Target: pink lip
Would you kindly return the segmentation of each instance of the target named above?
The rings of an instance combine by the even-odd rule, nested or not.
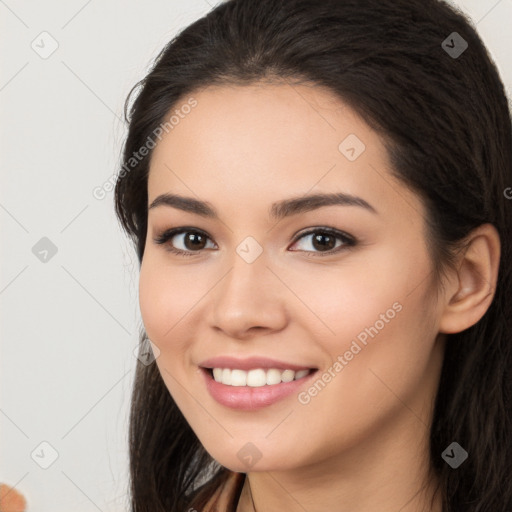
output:
[[[201,367],[201,373],[204,377],[207,389],[211,396],[220,404],[233,409],[244,410],[255,410],[270,405],[294,393],[296,393],[318,372],[314,371],[308,375],[300,379],[274,385],[266,385],[261,387],[239,386],[231,386],[216,382],[210,374],[210,370]]]
[[[239,359],[228,356],[221,356],[208,359],[200,363],[199,366],[205,368],[222,368],[239,369],[247,371],[258,368],[265,369],[269,369],[273,368],[281,370],[290,369],[296,371],[308,369],[312,369],[312,367],[305,366],[301,366],[290,363],[262,357],[252,357],[245,359]]]

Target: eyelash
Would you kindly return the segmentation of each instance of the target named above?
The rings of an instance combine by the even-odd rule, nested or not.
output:
[[[297,251],[306,253],[308,257],[326,256],[330,256],[334,254],[351,248],[357,245],[358,241],[353,237],[341,231],[330,228],[323,227],[321,228],[315,228],[300,234],[295,238],[292,245],[299,241],[300,239],[309,235],[321,233],[331,235],[341,240],[344,244],[328,251]],[[165,244],[176,235],[184,233],[189,233],[198,234],[207,238],[211,239],[205,232],[192,228],[181,227],[167,230],[160,234],[154,238],[154,243],[161,245]],[[175,248],[169,244],[166,250],[180,256],[193,256],[205,250],[203,249],[196,251],[185,251]],[[314,256],[309,255],[313,252]]]

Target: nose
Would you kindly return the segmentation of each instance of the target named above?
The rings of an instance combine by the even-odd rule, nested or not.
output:
[[[212,314],[211,325],[214,329],[222,331],[225,335],[234,338],[243,339],[256,334],[263,334],[280,331],[285,327],[288,320],[286,305],[286,289],[280,281],[267,266],[267,262],[262,254],[255,262],[248,263],[236,254],[231,269],[217,285],[211,294],[212,308]]]

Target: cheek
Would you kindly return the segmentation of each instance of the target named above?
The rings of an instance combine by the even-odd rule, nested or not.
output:
[[[385,320],[392,319],[396,316],[396,310],[399,306],[392,307],[397,302],[401,302],[407,293],[407,276],[397,271],[389,265],[385,266],[382,259],[376,262],[353,258],[337,268],[318,269],[309,279],[299,279],[288,276],[288,281],[294,282],[294,292],[307,307],[306,314],[294,316],[300,321],[307,321],[310,326],[316,325],[315,331],[325,339],[331,339],[334,346],[342,340],[348,340],[376,322],[382,323],[381,314],[385,315]]]
[[[396,251],[396,244],[388,243],[351,259],[336,272],[327,272],[323,275],[315,275],[315,287],[304,283],[303,295],[309,298],[322,319],[336,333],[335,337],[345,339],[354,337],[374,326],[379,331],[390,331],[389,327],[400,322],[405,316],[402,311],[407,303],[408,312],[419,319],[423,316],[421,308],[425,307],[427,295],[423,295],[430,269],[430,262],[420,237],[411,247],[409,251]]]
[[[348,309],[338,313],[337,323],[333,324],[337,336],[324,336],[318,339],[332,362],[318,377],[322,382],[315,381],[298,396],[300,412],[307,414],[308,432],[320,432],[319,437],[329,436],[332,442],[323,455],[327,456],[330,450],[341,449],[376,432],[388,422],[402,416],[417,422],[417,417],[423,417],[435,392],[435,378],[442,362],[432,355],[435,336],[431,313],[425,309],[425,290],[416,290],[416,292],[399,301],[391,302],[396,295],[388,294],[366,306],[367,310],[354,321]],[[315,452],[316,448],[314,439],[305,442],[308,448]],[[342,425],[340,429],[333,433],[333,425]]]
[[[163,270],[161,263],[149,253],[141,265],[139,281],[139,305],[144,326],[147,336],[159,348],[160,353],[155,362],[166,386],[180,408],[186,407],[186,396],[182,396],[182,387],[180,383],[185,381],[183,366],[188,348],[187,339],[180,330],[185,324],[183,317],[190,308],[186,297],[187,287],[179,282],[179,272],[167,272]]]
[[[140,271],[139,284],[139,305],[144,326],[149,338],[157,344],[162,351],[169,346],[166,340],[172,339],[180,320],[186,313],[186,306],[189,302],[187,295],[189,288],[180,282],[179,272],[166,270],[157,259],[148,254],[143,260]]]
[[[345,381],[343,388],[352,394],[361,391],[360,399],[374,391],[379,370],[389,382],[394,382],[399,388],[411,384],[428,363],[436,336],[435,321],[436,310],[432,302],[432,291],[427,284],[430,267],[429,258],[419,243],[416,252],[403,256],[390,249],[377,252],[365,261],[343,266],[338,272],[317,273],[313,281],[300,280],[295,291],[299,297],[307,297],[307,305],[314,314],[306,314],[301,321],[304,328],[310,330],[314,327],[316,341],[332,362],[342,360],[334,371],[340,384]]]
[[[149,338],[155,341],[161,337],[162,326],[164,317],[163,312],[163,292],[161,284],[156,277],[158,277],[154,267],[145,255],[140,271],[139,284],[139,306],[144,326]]]

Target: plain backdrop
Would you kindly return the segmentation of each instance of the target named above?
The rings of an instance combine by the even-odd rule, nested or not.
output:
[[[28,512],[118,512],[127,510],[128,459],[127,442],[129,402],[135,367],[140,320],[137,292],[138,267],[135,253],[121,232],[114,215],[112,191],[97,200],[92,193],[116,174],[126,127],[122,119],[123,103],[131,87],[144,76],[155,56],[172,36],[220,2],[212,0],[154,0],[144,3],[131,0],[84,0],[32,2],[17,0],[0,0],[0,32],[2,39],[0,71],[0,160],[1,164],[0,215],[1,236],[0,307],[1,358],[0,363],[0,480],[22,491],[28,498]],[[509,94],[512,90],[512,0],[463,0],[454,2],[471,17],[498,66]]]

